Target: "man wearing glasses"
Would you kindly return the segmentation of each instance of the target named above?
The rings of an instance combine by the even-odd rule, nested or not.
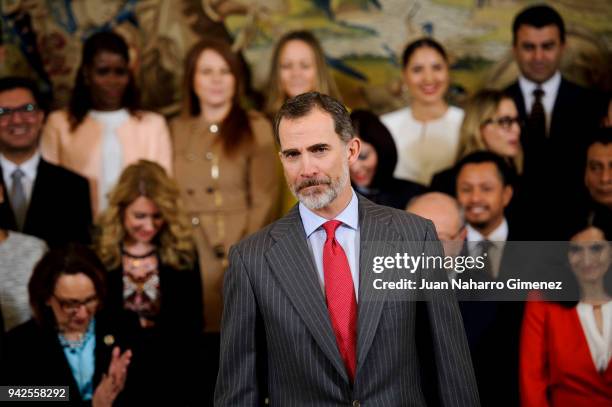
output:
[[[88,183],[84,178],[66,169],[46,162],[39,153],[38,145],[45,114],[41,106],[41,98],[36,85],[27,79],[15,77],[0,78],[0,173],[5,184],[4,197],[5,204],[0,207],[0,227],[35,236],[45,240],[50,247],[62,245],[73,241],[85,243],[90,242],[89,231],[92,219]]]

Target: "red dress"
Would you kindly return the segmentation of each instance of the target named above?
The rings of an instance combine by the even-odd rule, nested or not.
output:
[[[583,406],[590,407],[612,407],[612,363],[609,362],[605,371],[601,373],[597,371],[577,312],[576,307],[569,308],[553,302],[530,301],[526,305],[521,334],[520,363],[520,378],[521,406],[526,407],[560,406],[565,407]]]

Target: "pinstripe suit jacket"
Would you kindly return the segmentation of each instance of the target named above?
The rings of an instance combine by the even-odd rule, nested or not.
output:
[[[357,366],[354,384],[350,383],[338,349],[324,298],[297,206],[283,218],[240,242],[230,250],[230,266],[226,273],[224,285],[224,311],[222,320],[220,368],[215,395],[215,406],[255,406],[268,394],[272,406],[335,406],[339,405],[370,406],[477,406],[479,402],[471,361],[456,300],[451,293],[430,294],[428,301],[415,301],[406,294],[406,301],[394,301],[386,291],[374,290],[372,282],[376,275],[368,267],[374,255],[393,255],[397,252],[408,252],[414,255],[443,253],[439,243],[425,245],[425,241],[437,241],[435,230],[431,222],[405,212],[377,205],[359,195],[360,261],[360,278],[357,338]],[[446,278],[442,271],[436,271],[439,278]]]

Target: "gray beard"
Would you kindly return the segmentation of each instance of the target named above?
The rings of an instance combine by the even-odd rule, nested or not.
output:
[[[328,183],[319,183],[328,186],[322,192],[306,195],[299,192],[295,186],[289,184],[289,187],[293,195],[306,207],[311,210],[318,210],[329,206],[338,196],[343,189],[347,186],[349,178],[349,170],[348,163],[344,161],[342,175],[336,180],[332,180]]]

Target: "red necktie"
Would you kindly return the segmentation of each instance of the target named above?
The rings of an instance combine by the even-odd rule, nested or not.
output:
[[[335,238],[335,232],[342,222],[335,220],[326,222],[323,227],[328,235],[323,250],[323,263],[326,299],[331,322],[335,333],[338,347],[351,381],[354,380],[356,365],[356,339],[357,305],[353,281],[347,257],[342,247]]]

